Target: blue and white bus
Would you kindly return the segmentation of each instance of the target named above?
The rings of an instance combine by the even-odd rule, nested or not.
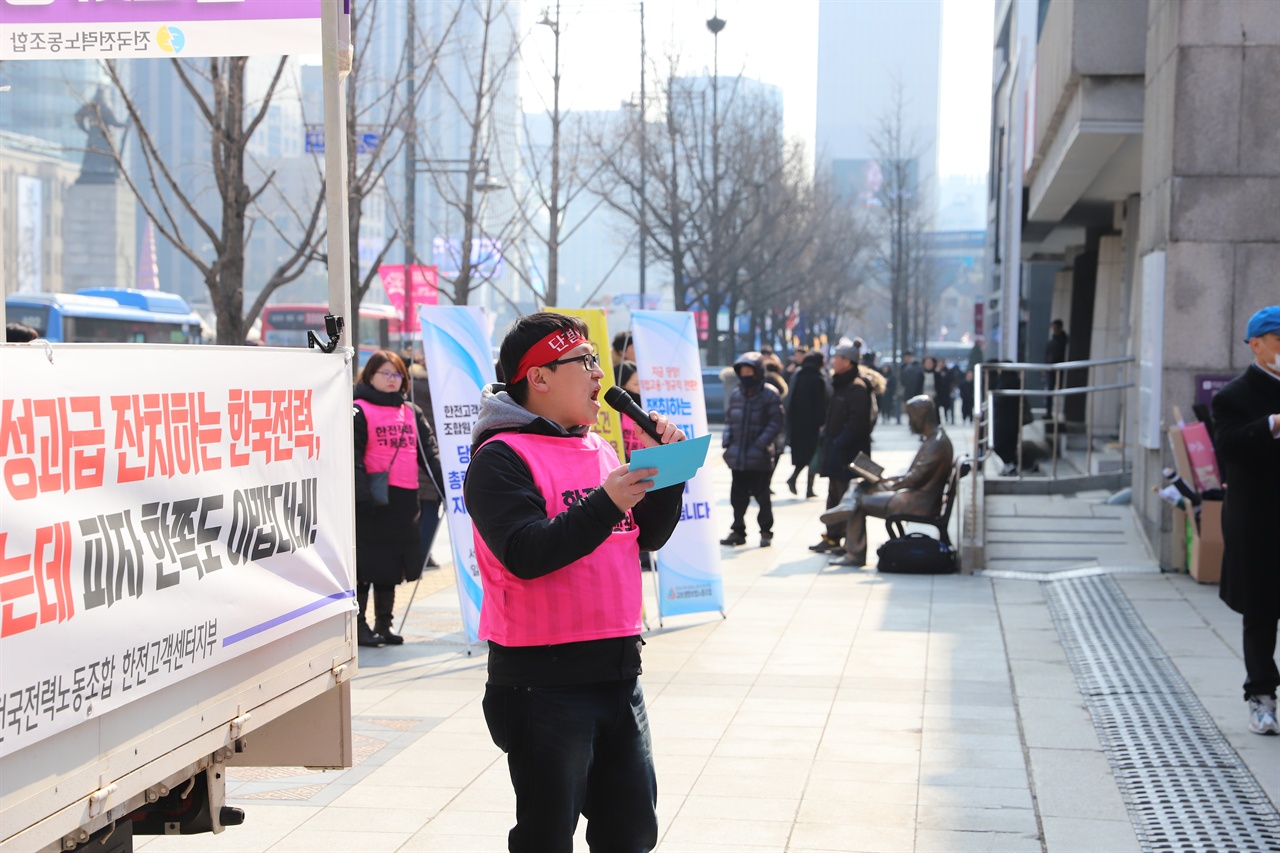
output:
[[[52,342],[199,344],[203,340],[201,319],[180,296],[167,292],[118,288],[85,288],[72,293],[19,293],[10,295],[5,299],[7,321],[21,323],[36,330],[39,336]]]

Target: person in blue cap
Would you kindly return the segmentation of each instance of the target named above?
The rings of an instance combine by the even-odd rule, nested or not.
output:
[[[1274,530],[1280,515],[1280,304],[1258,310],[1248,321],[1245,338],[1255,360],[1212,399],[1215,447],[1226,490],[1223,512],[1224,553],[1219,597],[1243,618],[1243,653],[1246,670],[1244,692],[1249,711],[1249,731],[1265,735],[1280,735],[1276,699],[1280,678],[1274,656],[1280,619],[1280,542]]]

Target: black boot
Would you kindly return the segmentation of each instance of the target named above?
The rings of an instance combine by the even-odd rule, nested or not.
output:
[[[401,645],[404,641],[402,636],[395,634],[392,630],[395,595],[395,586],[374,586],[374,597],[376,620],[374,630],[388,645]]]
[[[797,469],[787,481],[787,485],[790,491],[793,495],[797,495],[797,481],[800,471]]]
[[[807,482],[806,499],[817,497],[817,495],[813,487],[817,475],[811,471],[808,475]]]
[[[371,629],[366,621],[361,617],[357,623],[357,638],[358,646],[365,647],[380,647],[385,644],[383,638]]]
[[[367,609],[370,587],[369,583],[357,583],[357,638],[358,646],[365,647],[379,647],[385,644],[384,639],[370,628],[365,616]]]

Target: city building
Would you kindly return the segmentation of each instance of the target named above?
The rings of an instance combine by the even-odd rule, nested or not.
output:
[[[1177,409],[1189,418],[1199,377],[1237,374],[1252,358],[1238,339],[1250,314],[1277,299],[1276,269],[1280,268],[1280,99],[1276,98],[1280,29],[1275,3],[1250,0],[1204,3],[1197,0],[1004,0],[996,5],[989,258],[992,266],[986,305],[999,321],[999,354],[1039,361],[1050,318],[1062,318],[1071,337],[1069,360],[1130,356],[1138,361],[1122,424],[1119,405],[1094,404],[1091,416],[1094,435],[1123,437],[1132,460],[1132,499],[1145,531],[1165,567],[1181,565],[1185,539],[1152,489],[1172,459],[1165,433]],[[1085,422],[1082,399],[1066,407],[1067,424]]]

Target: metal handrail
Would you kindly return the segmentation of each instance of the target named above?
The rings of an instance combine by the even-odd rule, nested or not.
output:
[[[974,420],[973,454],[974,460],[971,498],[966,508],[965,520],[970,530],[975,526],[980,484],[994,429],[994,401],[996,397],[1040,397],[1055,398],[1086,394],[1086,471],[1092,471],[1093,435],[1093,405],[1095,392],[1122,390],[1134,387],[1134,381],[1128,377],[1136,358],[1128,356],[1054,363],[993,362],[974,365],[974,398],[979,404]],[[1020,374],[1019,385],[1025,387],[1025,373],[1032,371],[1060,373],[1065,370],[1088,370],[1086,385],[1067,388],[1049,388],[1041,390],[987,388],[986,375],[994,371],[1015,371]],[[1095,368],[1123,365],[1123,382],[1095,384]],[[1018,405],[1016,469],[1018,479],[1022,478],[1023,456],[1022,432],[1024,425],[1023,406]],[[1119,423],[1121,461],[1127,458],[1127,424],[1126,401],[1122,401]],[[1052,444],[1051,478],[1058,479],[1059,442],[1055,417],[1055,435]]]

